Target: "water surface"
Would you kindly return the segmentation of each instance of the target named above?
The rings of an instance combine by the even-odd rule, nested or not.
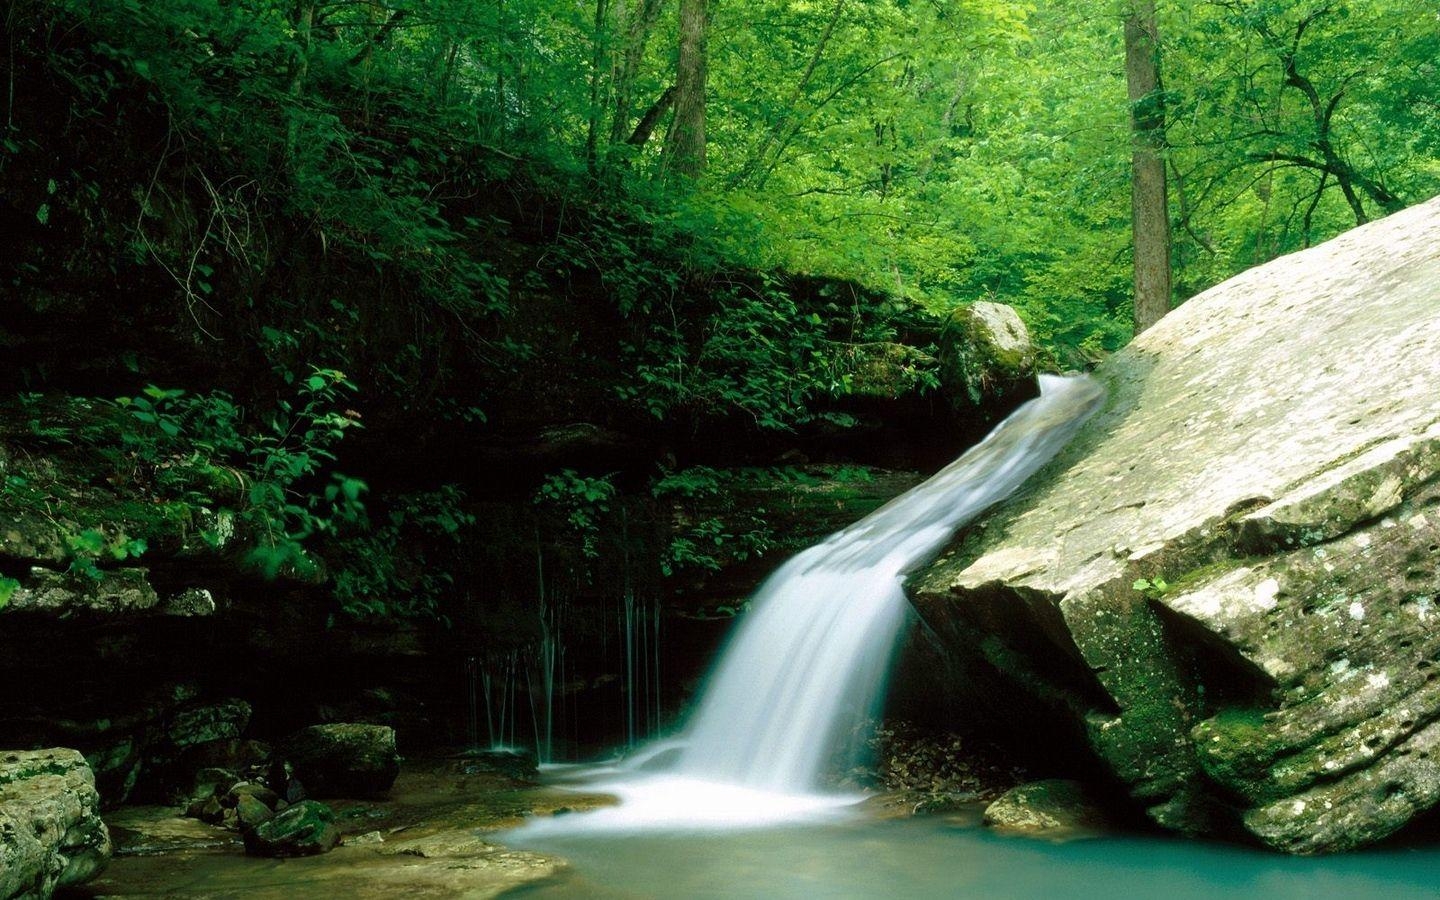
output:
[[[1260,898],[1267,900],[1324,900],[1330,898],[1404,900],[1440,897],[1440,848],[1378,850],[1324,858],[1294,858],[1238,846],[1145,836],[1104,835],[1059,843],[996,834],[980,826],[977,812],[966,815],[720,832],[544,835],[533,833],[500,836],[504,843],[561,855],[574,865],[571,873],[514,895],[538,898],[795,898],[1057,898],[1081,900]]]

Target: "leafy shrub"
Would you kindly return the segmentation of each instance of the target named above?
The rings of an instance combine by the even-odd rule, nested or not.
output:
[[[455,485],[446,485],[434,490],[391,498],[384,522],[337,542],[333,593],[343,611],[358,618],[433,618],[448,621],[442,610],[444,594],[454,586],[454,580],[447,567],[454,561],[417,548],[460,548],[466,530],[475,523],[475,516],[464,509],[465,494]]]
[[[148,469],[158,489],[181,493],[190,501],[221,507],[239,506],[238,518],[254,541],[246,559],[268,578],[287,570],[302,576],[314,575],[317,567],[304,548],[307,541],[363,519],[365,483],[328,468],[336,459],[335,448],[346,432],[359,426],[357,414],[343,409],[343,398],[355,387],[339,370],[314,368],[309,376],[295,382],[295,396],[277,401],[274,410],[260,422],[245,423],[244,412],[225,391],[199,394],[150,386],[139,396],[118,399],[114,405],[128,413],[133,426],[120,429],[121,444],[130,460]],[[245,490],[239,496],[222,494],[215,487],[228,479]]]
[[[600,527],[603,516],[610,511],[612,501],[617,497],[617,490],[611,480],[613,475],[596,478],[581,476],[573,469],[564,469],[546,477],[531,499],[536,505],[557,512],[580,539],[583,553],[588,559],[599,556]]]

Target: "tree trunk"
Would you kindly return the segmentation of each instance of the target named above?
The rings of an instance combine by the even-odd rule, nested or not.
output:
[[[614,78],[614,105],[610,139],[612,146],[626,140],[633,114],[635,83],[642,65],[648,40],[664,4],[661,0],[636,0],[637,5],[632,7],[625,17],[625,33],[624,42]]]
[[[311,34],[314,20],[315,4],[312,0],[299,0],[294,5],[292,13],[296,42],[291,68],[289,91],[290,96],[297,107],[305,92],[311,46]],[[299,145],[299,118],[297,109],[292,109],[287,127],[287,161],[293,173],[295,159]]]
[[[682,0],[680,10],[680,33],[674,106],[675,114],[666,140],[664,170],[667,175],[698,178],[704,170],[706,153],[705,122],[705,100],[707,73],[706,43],[708,34],[707,0]]]
[[[631,134],[625,142],[635,147],[643,147],[650,137],[659,121],[670,108],[674,101],[675,88],[672,86],[667,88],[642,117]]]
[[[1134,251],[1134,326],[1136,335],[1159,320],[1170,308],[1171,285],[1170,242],[1166,176],[1163,154],[1165,147],[1165,116],[1160,74],[1158,33],[1154,0],[1130,0],[1124,24],[1124,35],[1127,85],[1131,111],[1132,145],[1132,224]]]
[[[589,83],[589,103],[585,155],[587,166],[592,174],[596,171],[598,160],[599,131],[602,113],[602,85],[608,52],[609,37],[607,32],[608,0],[596,0],[592,36],[592,49]]]

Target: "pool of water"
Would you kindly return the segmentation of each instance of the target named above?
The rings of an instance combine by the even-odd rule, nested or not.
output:
[[[899,820],[857,819],[849,822],[731,831],[605,834],[522,831],[499,835],[502,844],[561,855],[573,864],[570,873],[518,892],[520,896],[540,898],[985,898],[1034,898],[1206,900],[1222,897],[1310,900],[1337,898],[1403,900],[1440,897],[1440,848],[1391,849],[1319,858],[1291,858],[1245,847],[1144,836],[1101,835],[1057,843],[996,834],[978,824],[978,810],[962,814]]]

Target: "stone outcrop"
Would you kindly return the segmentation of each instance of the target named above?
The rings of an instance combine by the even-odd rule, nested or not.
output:
[[[110,836],[98,813],[99,800],[92,772],[81,754],[68,748],[33,751],[0,751],[0,899],[49,897],[57,888],[84,883],[104,868],[111,854]]]
[[[971,529],[946,556],[911,582],[913,599],[959,666],[1027,701],[1035,724],[1081,739],[1159,823],[1187,832],[1241,830],[1271,847],[1301,854],[1339,850],[1374,843],[1440,801],[1440,633],[1436,628],[1440,545],[1440,201],[1432,201],[1242,274],[1186,303],[1099,368],[1111,399],[1060,458],[1007,506]]]

